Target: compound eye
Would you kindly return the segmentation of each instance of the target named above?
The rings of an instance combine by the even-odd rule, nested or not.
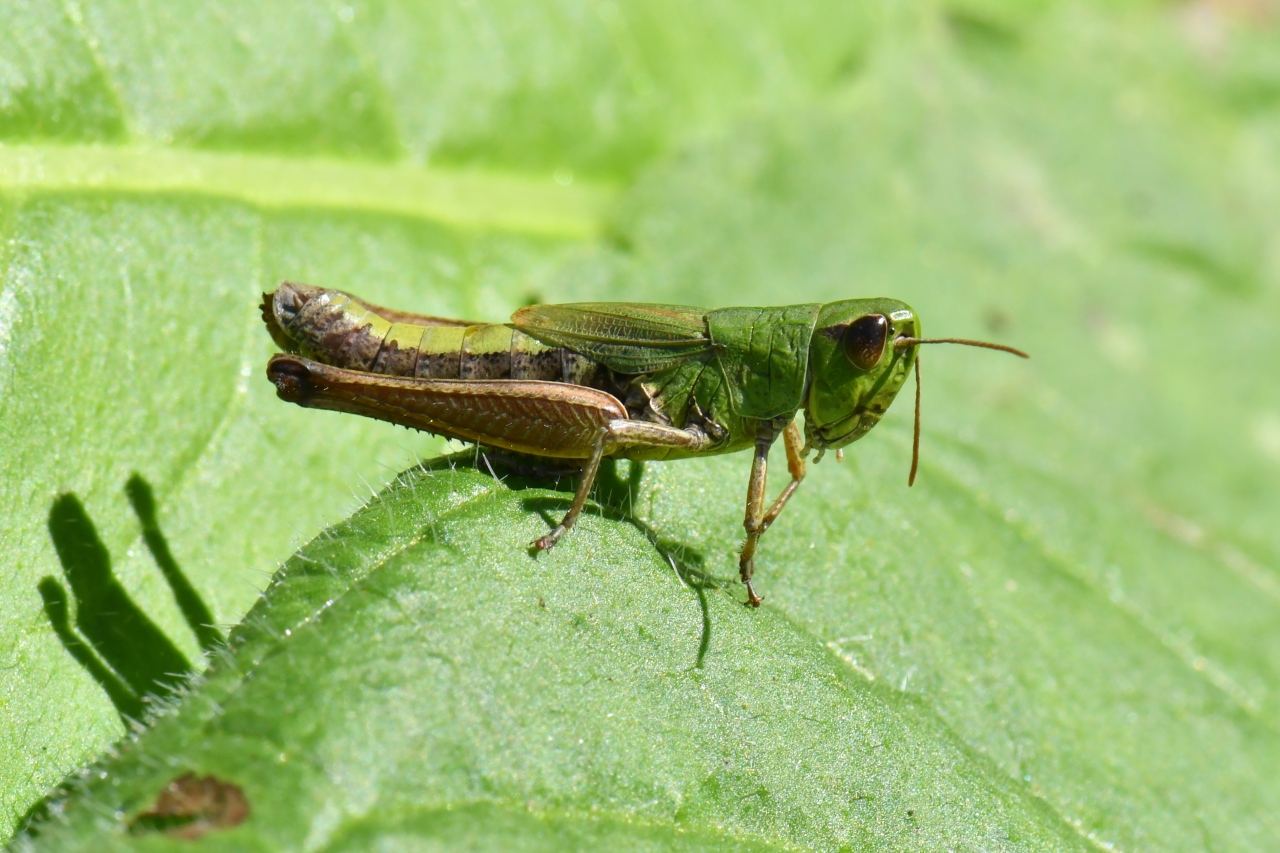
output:
[[[849,324],[843,333],[842,344],[845,354],[856,367],[864,371],[871,371],[880,361],[887,342],[890,326],[888,319],[883,315],[876,314],[861,317]]]

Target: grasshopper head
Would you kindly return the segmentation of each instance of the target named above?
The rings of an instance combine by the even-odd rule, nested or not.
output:
[[[821,308],[810,348],[810,387],[805,409],[806,448],[815,448],[820,454],[828,448],[839,449],[863,436],[879,421],[914,367],[916,372],[916,400],[912,463],[909,484],[913,484],[917,469],[920,434],[920,377],[918,350],[920,344],[950,343],[998,350],[1029,358],[1025,352],[1004,345],[965,339],[920,337],[919,320],[909,305],[893,299],[877,298],[828,303]]]
[[[916,347],[895,348],[894,341],[899,338],[918,338],[920,330],[915,312],[903,302],[886,298],[847,300],[824,305],[819,315],[810,349],[810,385],[805,408],[806,445],[820,452],[828,448],[838,449],[864,436],[881,418],[906,380],[916,360]]]

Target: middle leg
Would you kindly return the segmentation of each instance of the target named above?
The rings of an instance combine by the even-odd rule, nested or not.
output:
[[[747,588],[749,605],[757,608],[763,599],[755,591],[752,584],[754,572],[754,556],[759,539],[765,528],[764,498],[767,480],[768,454],[777,437],[777,427],[771,422],[764,422],[758,427],[755,450],[747,492],[745,517],[743,524],[746,534],[739,561],[741,580]]]
[[[779,424],[775,421],[761,424],[757,433],[756,447],[748,489],[744,524],[747,534],[740,556],[740,574],[748,593],[748,604],[757,608],[763,600],[753,588],[754,556],[760,538],[780,513],[806,474],[803,450],[803,437],[793,419],[785,427],[784,438],[791,481],[765,513],[764,508],[768,453],[777,437]]]
[[[780,514],[806,475],[806,467],[802,435],[798,426],[793,419],[784,432],[784,444],[788,465],[788,471],[792,478],[789,484],[774,502],[763,518],[763,530],[767,530]]]

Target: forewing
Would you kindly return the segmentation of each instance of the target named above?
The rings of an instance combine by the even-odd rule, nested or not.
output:
[[[707,331],[705,310],[693,307],[634,303],[577,303],[557,305],[538,305],[521,308],[511,318],[516,328],[548,345],[563,346],[594,359],[614,371],[625,374],[650,373],[710,350],[711,344]]]

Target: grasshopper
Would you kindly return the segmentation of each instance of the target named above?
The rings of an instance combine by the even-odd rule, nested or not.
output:
[[[263,299],[262,316],[275,342],[287,352],[272,356],[266,370],[281,399],[306,407],[354,413],[509,452],[571,463],[582,472],[572,504],[560,524],[531,544],[540,551],[552,548],[579,518],[604,457],[665,460],[753,450],[739,568],[752,607],[762,602],[752,583],[757,542],[782,511],[806,475],[807,455],[834,449],[839,461],[843,447],[867,434],[882,417],[914,367],[917,401],[909,486],[914,483],[919,459],[920,421],[919,345],[952,342],[1028,356],[1012,347],[965,339],[921,337],[918,316],[906,303],[886,297],[780,307],[705,309],[670,305],[599,303],[527,306],[516,311],[508,324],[484,324],[412,314],[379,307],[338,291],[287,282]],[[765,495],[768,452],[780,435],[784,441],[790,481],[766,511]],[[803,437],[794,416],[804,409]]]

